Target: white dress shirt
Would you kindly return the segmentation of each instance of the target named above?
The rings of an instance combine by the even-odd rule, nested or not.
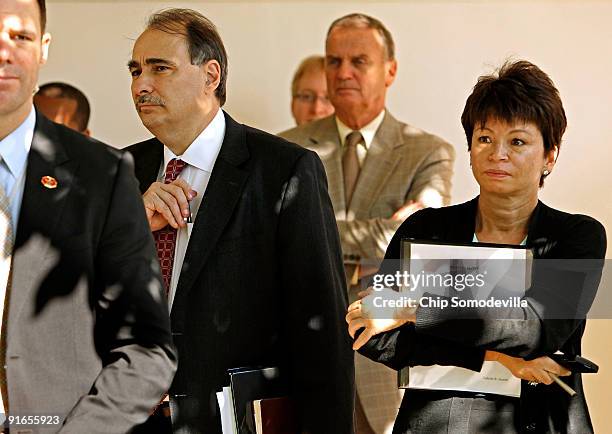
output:
[[[374,137],[384,118],[385,110],[383,109],[372,121],[357,131],[361,133],[365,143],[357,146],[357,154],[360,167],[363,167],[364,162],[367,155],[367,152],[374,138]],[[353,130],[347,126],[336,116],[335,118],[337,127],[341,141],[341,146],[344,147],[347,137]]]
[[[25,170],[28,156],[32,143],[36,119],[36,113],[33,106],[30,113],[23,123],[7,136],[0,141],[0,183],[9,199],[13,229],[13,234],[16,235],[19,213],[25,185]]]
[[[175,249],[175,253],[168,300],[169,305],[171,309],[192,229],[195,222],[202,198],[206,190],[210,177],[224,138],[226,125],[223,112],[220,108],[212,121],[192,143],[181,156],[177,156],[165,146],[163,163],[158,174],[158,181],[163,182],[166,168],[169,161],[175,158],[182,160],[187,163],[178,178],[185,180],[197,194],[190,202],[190,208],[193,223],[188,223],[186,227],[178,228]]]

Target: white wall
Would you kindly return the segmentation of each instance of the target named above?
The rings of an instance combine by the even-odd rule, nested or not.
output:
[[[237,120],[276,133],[292,125],[289,109],[291,75],[299,60],[306,55],[323,51],[324,34],[333,19],[350,12],[361,11],[378,17],[389,27],[396,41],[399,66],[398,77],[389,94],[388,107],[396,117],[437,134],[452,142],[458,151],[453,196],[454,203],[470,199],[477,191],[469,170],[465,141],[459,119],[466,98],[479,75],[487,73],[509,56],[531,60],[549,73],[561,93],[570,122],[555,171],[540,196],[550,205],[564,210],[592,215],[604,223],[612,240],[612,129],[612,25],[612,1],[496,1],[456,2],[452,1],[356,2],[192,2],[101,2],[75,3],[49,0],[49,28],[53,36],[49,63],[42,71],[40,81],[61,80],[78,85],[89,97],[93,106],[91,127],[95,136],[119,148],[149,136],[132,108],[129,90],[130,79],[126,66],[134,39],[138,36],[149,13],[163,7],[184,6],[198,9],[216,23],[226,44],[230,61],[227,109]],[[605,349],[612,326],[611,321],[591,321],[585,343],[585,354],[601,364],[601,373],[586,379],[589,402],[598,432],[612,432],[606,423],[612,385],[612,350]],[[608,257],[612,258],[612,244],[609,240]]]

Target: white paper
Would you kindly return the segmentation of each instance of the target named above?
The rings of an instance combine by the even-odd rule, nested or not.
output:
[[[187,227],[188,239],[190,239],[193,229],[194,223],[187,223]]]
[[[521,380],[513,376],[510,371],[497,361],[484,361],[481,372],[476,372],[459,367],[439,366],[417,366],[409,369],[409,388],[435,390],[452,390],[503,395],[513,397],[520,397]]]
[[[495,291],[496,296],[507,297],[513,296],[522,297],[527,289],[530,276],[529,262],[530,254],[529,250],[498,247],[441,245],[410,243],[409,250],[409,259],[405,257],[403,268],[413,274],[422,273],[449,273],[450,261],[460,259],[463,265],[473,269],[481,270],[486,269],[487,273],[484,286],[478,289],[478,299],[486,299]],[[448,366],[418,366],[409,368],[408,385],[400,383],[400,387],[434,390],[452,390],[495,394],[516,397],[520,397],[521,381],[499,362],[493,361],[485,361],[480,372],[475,372],[464,368]],[[416,288],[413,293],[421,295],[425,292],[448,297],[448,289],[428,289]],[[427,259],[437,260],[429,264]],[[405,374],[401,374],[400,379],[405,378]],[[440,258],[450,260],[441,262]]]
[[[234,409],[231,391],[230,387],[223,387],[222,392],[216,392],[216,395],[220,411],[222,430],[222,434],[238,434],[234,413]]]

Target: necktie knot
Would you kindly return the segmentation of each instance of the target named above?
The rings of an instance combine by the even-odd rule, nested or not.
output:
[[[357,147],[357,145],[363,142],[363,137],[360,131],[352,131],[351,133],[347,135],[345,145],[348,147]]]
[[[176,180],[182,171],[185,167],[187,163],[184,161],[179,159],[173,158],[168,163],[165,173],[164,179],[164,183],[170,183]]]

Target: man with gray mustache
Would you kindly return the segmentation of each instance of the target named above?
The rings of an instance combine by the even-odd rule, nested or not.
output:
[[[146,94],[138,97],[136,99],[135,103],[137,108],[141,106],[149,104],[154,106],[155,105],[164,106],[164,102],[163,101],[160,97]]]
[[[127,148],[132,152],[149,223],[154,235],[171,313],[172,332],[179,355],[179,369],[168,395],[174,433],[222,433],[216,392],[228,384],[227,369],[239,367],[278,367],[288,386],[287,393],[295,403],[298,432],[352,434],[353,402],[353,358],[349,337],[343,324],[347,301],[339,240],[322,164],[316,154],[279,138],[236,122],[220,108],[226,100],[227,55],[214,25],[198,12],[187,9],[166,9],[150,17],[145,31],[136,40],[128,66],[132,77],[131,91],[140,120],[155,137]],[[159,413],[140,432],[164,432]]]

